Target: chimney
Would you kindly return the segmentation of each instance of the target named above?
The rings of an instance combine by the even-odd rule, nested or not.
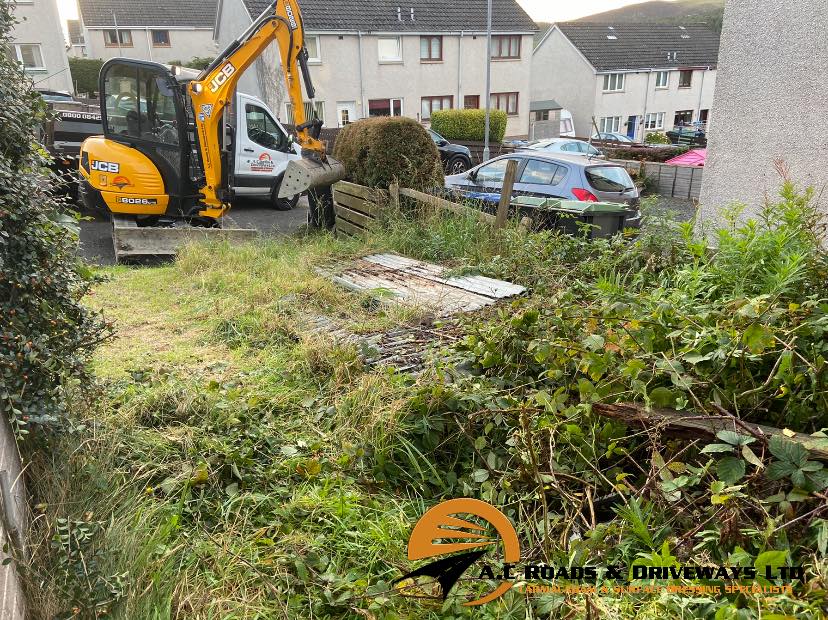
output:
[[[401,22],[403,21],[401,13],[401,7],[397,7],[397,17],[399,22]]]
[[[410,10],[410,16],[411,22],[414,22],[415,20],[415,11],[413,7]]]

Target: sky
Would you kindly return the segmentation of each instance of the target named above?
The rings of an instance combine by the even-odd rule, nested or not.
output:
[[[643,1],[641,0],[517,0],[532,17],[537,21],[553,22],[580,18],[584,16],[614,9]],[[77,5],[76,0],[57,0],[63,20],[77,18]]]

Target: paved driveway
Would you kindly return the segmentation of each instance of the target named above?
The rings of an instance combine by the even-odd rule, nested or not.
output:
[[[235,206],[228,216],[232,221],[235,227],[256,229],[264,236],[290,235],[298,231],[307,224],[308,214],[308,205],[307,200],[304,196],[295,210],[289,211],[278,211],[271,209],[265,201],[246,200]],[[87,262],[99,265],[114,265],[115,259],[111,236],[111,223],[103,214],[86,214],[94,220],[81,222],[80,241],[80,253]]]

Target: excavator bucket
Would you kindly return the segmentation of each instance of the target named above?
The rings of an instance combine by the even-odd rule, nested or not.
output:
[[[345,167],[339,162],[329,157],[324,163],[307,158],[293,161],[289,163],[280,187],[279,198],[289,198],[307,191],[322,187],[329,187],[346,176]]]

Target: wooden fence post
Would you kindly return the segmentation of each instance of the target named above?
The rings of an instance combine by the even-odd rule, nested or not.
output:
[[[395,179],[390,185],[389,188],[390,204],[392,209],[396,211],[400,211],[400,188],[398,183]]]
[[[506,224],[508,216],[508,209],[511,203],[512,195],[517,169],[517,160],[510,159],[508,162],[503,182],[502,190],[495,224],[495,230],[501,230]]]

